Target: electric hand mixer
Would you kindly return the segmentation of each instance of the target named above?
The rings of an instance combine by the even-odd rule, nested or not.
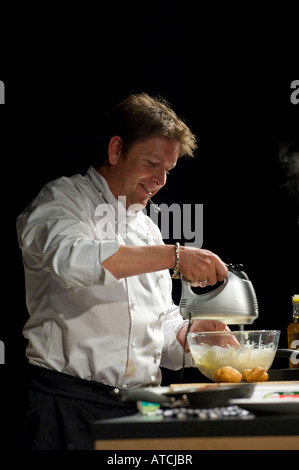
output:
[[[193,320],[203,319],[218,320],[226,324],[252,324],[258,317],[258,305],[255,292],[251,282],[245,272],[241,270],[242,265],[229,265],[227,277],[222,284],[211,291],[207,293],[195,294],[191,288],[190,283],[182,277],[182,292],[179,306],[181,315],[186,319]]]

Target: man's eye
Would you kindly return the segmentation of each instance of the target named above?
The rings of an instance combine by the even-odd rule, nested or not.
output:
[[[147,161],[148,165],[152,167],[156,167],[160,164],[159,163],[148,160]],[[169,175],[170,170],[165,170],[166,175]]]

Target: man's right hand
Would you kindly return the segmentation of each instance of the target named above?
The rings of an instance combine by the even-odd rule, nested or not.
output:
[[[192,287],[197,287],[199,286],[204,287],[207,285],[215,285],[218,281],[222,281],[226,278],[228,270],[226,265],[217,255],[210,251],[193,247],[188,247],[180,246],[179,251],[179,271],[190,283]]]

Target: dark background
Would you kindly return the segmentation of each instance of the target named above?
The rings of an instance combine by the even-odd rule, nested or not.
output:
[[[283,189],[284,175],[278,157],[279,143],[291,133],[298,134],[298,107],[290,102],[290,82],[299,78],[294,66],[295,58],[292,38],[281,43],[279,21],[266,36],[262,19],[257,34],[256,25],[245,28],[241,17],[232,36],[227,35],[226,27],[217,34],[213,20],[208,34],[201,33],[206,17],[184,14],[171,2],[163,2],[153,16],[147,10],[140,15],[139,20],[128,24],[119,12],[116,22],[111,12],[98,15],[99,24],[84,35],[79,23],[72,24],[61,45],[53,50],[50,36],[39,54],[27,54],[34,40],[18,44],[16,59],[6,60],[7,67],[1,70],[0,79],[5,82],[6,106],[1,108],[2,212],[2,296],[3,301],[0,339],[5,343],[5,365],[0,365],[2,405],[11,418],[1,443],[10,442],[26,402],[26,374],[25,343],[21,331],[27,317],[22,263],[15,232],[15,219],[45,183],[56,177],[84,171],[89,165],[87,158],[98,118],[101,114],[130,93],[143,91],[164,96],[197,135],[199,145],[195,159],[182,160],[171,173],[167,184],[153,200],[157,203],[204,203],[203,247],[215,252],[227,263],[242,263],[255,288],[260,308],[260,316],[253,325],[254,329],[281,329],[280,347],[286,347],[286,328],[291,319],[291,296],[299,292],[298,259],[298,205]],[[186,380],[200,382],[199,371],[186,372]],[[164,371],[164,384],[178,379],[178,375]],[[174,298],[177,303],[180,296],[180,282],[174,280]],[[107,22],[114,28],[102,29]],[[288,367],[284,364],[277,363],[276,367]]]

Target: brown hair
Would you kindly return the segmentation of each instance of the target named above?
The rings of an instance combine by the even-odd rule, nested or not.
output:
[[[177,141],[180,145],[179,157],[186,155],[192,156],[196,147],[196,137],[187,126],[176,114],[165,99],[160,97],[152,97],[145,93],[130,95],[105,115],[100,127],[97,137],[97,151],[94,160],[94,166],[100,166],[107,157],[107,151],[109,142],[112,137],[116,135],[121,136],[123,143],[123,153],[125,154],[134,143],[156,136],[164,136]]]

